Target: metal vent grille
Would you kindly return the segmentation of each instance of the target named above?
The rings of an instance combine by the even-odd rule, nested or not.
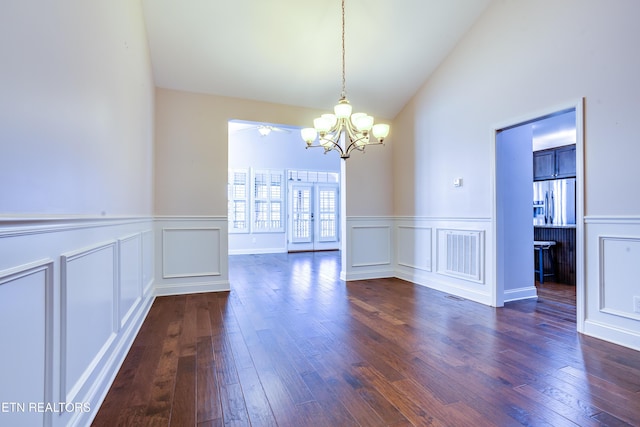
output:
[[[475,232],[452,230],[447,230],[446,235],[446,264],[444,273],[450,275],[476,281],[481,281],[481,266],[480,262],[481,256],[480,252],[481,248],[481,237],[479,232]]]

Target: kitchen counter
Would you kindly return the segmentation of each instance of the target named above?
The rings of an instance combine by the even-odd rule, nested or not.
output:
[[[575,254],[576,242],[576,234],[575,225],[566,225],[562,226],[554,225],[544,225],[540,226],[534,226],[534,241],[555,241],[556,245],[553,246],[555,277],[549,278],[550,281],[572,285],[576,285],[576,258]]]

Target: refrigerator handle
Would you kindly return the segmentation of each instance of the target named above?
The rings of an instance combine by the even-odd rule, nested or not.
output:
[[[549,214],[549,201],[548,192],[549,191],[545,192],[544,207],[544,214],[545,224],[549,223],[548,222]]]
[[[555,209],[554,196],[554,192],[552,189],[551,193],[550,216],[550,220],[551,224],[553,224],[555,219]]]

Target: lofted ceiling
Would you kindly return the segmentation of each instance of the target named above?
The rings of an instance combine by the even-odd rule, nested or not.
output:
[[[155,82],[159,87],[328,110],[337,102],[341,91],[341,0],[142,0]],[[361,110],[385,118],[393,118],[450,52],[487,6],[490,0],[346,0],[346,79],[347,97],[356,111]]]

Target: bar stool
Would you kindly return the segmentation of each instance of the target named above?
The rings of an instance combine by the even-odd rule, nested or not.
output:
[[[541,284],[544,283],[544,276],[555,276],[555,268],[553,254],[553,247],[557,243],[554,241],[534,241],[534,254],[537,254],[538,261],[538,265],[534,272],[539,275],[539,281]],[[545,251],[548,254],[547,257],[549,260],[550,267],[549,272],[545,273],[544,264],[544,255]]]

